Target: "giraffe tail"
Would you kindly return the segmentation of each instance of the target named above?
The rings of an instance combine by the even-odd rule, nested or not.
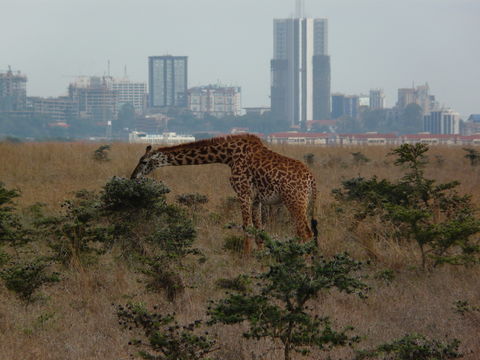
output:
[[[311,230],[313,234],[313,240],[315,245],[318,246],[318,227],[317,229],[318,222],[316,218],[316,204],[317,192],[316,183],[314,179],[312,183],[311,198]]]

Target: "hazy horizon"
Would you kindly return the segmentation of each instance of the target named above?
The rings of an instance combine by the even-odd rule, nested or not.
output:
[[[218,82],[242,87],[242,106],[269,106],[270,80],[270,62],[273,50],[273,19],[291,17],[295,8],[293,0],[246,0],[242,1],[220,0],[168,0],[157,1],[143,0],[118,2],[110,0],[63,1],[59,0],[18,0],[14,2],[3,1],[2,8],[6,15],[0,24],[4,50],[0,59],[0,70],[6,70],[8,65],[28,76],[27,96],[58,96],[66,94],[69,82],[79,75],[105,75],[109,60],[111,76],[122,77],[125,65],[130,79],[147,82],[147,57],[164,54],[189,56],[189,86],[205,85]],[[480,113],[479,97],[480,69],[477,62],[480,58],[480,0],[326,0],[322,1],[306,0],[306,17],[329,18],[329,51],[332,67],[332,92],[351,94],[367,93],[372,88],[383,88],[387,96],[387,106],[395,105],[398,89],[428,82],[432,93],[440,103],[457,111],[465,118],[472,113]]]

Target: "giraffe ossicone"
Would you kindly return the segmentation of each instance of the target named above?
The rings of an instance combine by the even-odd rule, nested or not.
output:
[[[300,161],[279,154],[267,148],[258,137],[250,134],[242,134],[215,138],[178,145],[158,148],[154,150],[149,146],[131,175],[131,179],[145,176],[157,168],[164,166],[195,165],[214,163],[222,163],[228,165],[231,169],[230,183],[240,202],[244,229],[253,225],[256,229],[261,229],[261,204],[270,204],[283,203],[288,209],[295,224],[297,235],[301,241],[313,240],[317,241],[316,221],[314,215],[316,196],[316,181],[308,167]],[[247,236],[245,240],[245,253],[250,251],[251,241]],[[309,227],[308,215],[309,208],[312,210],[310,223],[313,229]]]

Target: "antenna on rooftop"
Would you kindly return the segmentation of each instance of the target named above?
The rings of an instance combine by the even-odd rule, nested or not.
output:
[[[296,0],[295,5],[295,17],[297,18],[301,18],[305,16],[304,13],[305,6],[304,4],[304,0]]]
[[[125,78],[129,77],[127,75],[127,67],[128,66],[124,65],[124,78]]]
[[[107,63],[107,76],[110,77],[110,61],[108,58]]]

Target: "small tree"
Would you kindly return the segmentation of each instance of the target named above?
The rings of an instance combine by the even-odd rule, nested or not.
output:
[[[3,183],[0,182],[0,242],[7,242],[15,244],[23,237],[23,234],[20,234],[22,228],[18,217],[15,213],[15,209],[13,199],[20,196],[19,192],[16,190],[9,190],[5,188]]]
[[[480,231],[480,221],[475,218],[475,212],[471,203],[471,197],[467,195],[461,196],[454,190],[459,184],[455,181],[436,185],[435,180],[424,178],[424,168],[427,163],[427,158],[425,154],[428,150],[428,146],[424,144],[405,144],[393,150],[392,154],[398,156],[395,165],[407,167],[408,171],[400,180],[394,183],[384,179],[380,181],[375,177],[366,179],[360,177],[348,180],[343,182],[343,189],[337,189],[333,191],[337,199],[343,202],[350,202],[357,205],[357,221],[361,221],[370,216],[379,216],[383,221],[395,224],[398,231],[394,234],[398,239],[413,240],[418,244],[421,254],[422,268],[426,267],[428,259],[432,259],[434,266],[445,263],[456,264],[470,264],[479,262],[480,245],[472,236]]]
[[[367,163],[370,162],[370,159],[361,152],[353,152],[351,154],[353,158],[353,163],[356,165],[362,165]]]
[[[93,155],[93,159],[99,161],[109,161],[108,152],[109,151],[111,150],[111,145],[102,145],[94,151]]]
[[[133,339],[128,343],[140,349],[139,354],[143,359],[158,360],[194,360],[207,359],[207,356],[214,351],[215,340],[209,337],[207,333],[199,334],[199,329],[202,324],[200,320],[181,326],[175,319],[174,315],[164,315],[157,313],[150,313],[141,305],[135,305],[129,304],[126,306],[117,306],[117,315],[121,326],[125,329],[134,330],[135,327],[140,330],[140,339]]]
[[[355,360],[375,359],[388,360],[445,360],[461,358],[464,356],[457,351],[461,341],[455,339],[448,343],[439,340],[431,339],[419,334],[408,334],[400,339],[379,346],[373,350],[359,352]]]
[[[464,157],[468,159],[470,161],[470,165],[472,166],[476,166],[480,164],[480,152],[474,149],[470,148],[464,148],[462,149],[468,153],[464,156]]]
[[[360,269],[361,264],[351,259],[346,255],[338,255],[330,260],[319,257],[307,262],[304,258],[312,256],[315,248],[314,244],[302,245],[295,241],[275,242],[267,239],[266,248],[271,260],[268,271],[256,276],[257,288],[248,293],[237,293],[228,295],[228,297],[213,304],[210,308],[211,323],[237,324],[246,321],[250,327],[242,334],[248,339],[268,338],[283,345],[284,360],[291,360],[293,351],[307,356],[312,348],[328,350],[335,346],[342,346],[358,341],[358,337],[351,337],[346,333],[352,328],[347,328],[340,331],[333,330],[329,318],[313,314],[307,304],[322,292],[334,288],[349,293],[357,293],[362,296],[366,286],[350,274]]]

